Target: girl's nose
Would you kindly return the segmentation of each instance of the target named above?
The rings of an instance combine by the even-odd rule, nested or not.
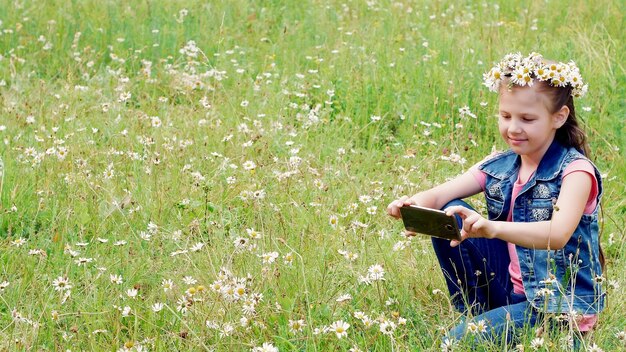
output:
[[[509,132],[512,133],[520,133],[522,130],[520,124],[514,120],[512,120],[509,125],[508,128]]]

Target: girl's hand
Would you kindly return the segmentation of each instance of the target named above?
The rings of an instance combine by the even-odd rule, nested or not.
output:
[[[413,205],[417,203],[411,198],[407,196],[402,196],[402,197],[398,199],[393,201],[388,205],[387,210],[388,215],[389,215],[397,219],[401,219],[401,214],[399,209],[404,206]]]
[[[387,214],[397,219],[401,219],[400,208],[404,206],[417,205],[417,202],[412,198],[407,196],[403,196],[398,199],[393,201],[388,205],[387,210]],[[411,237],[416,235],[416,233],[406,230],[404,230],[406,237]]]
[[[446,214],[450,216],[457,214],[460,216],[463,221],[463,225],[461,231],[461,241],[452,240],[449,246],[454,247],[467,238],[474,238],[478,237],[489,238],[494,238],[496,233],[494,222],[486,219],[476,212],[462,206],[453,206],[445,209]]]

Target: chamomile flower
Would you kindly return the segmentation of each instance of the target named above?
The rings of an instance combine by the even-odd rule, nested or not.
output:
[[[127,296],[132,299],[135,299],[137,297],[138,291],[139,290],[132,288],[134,289],[128,289],[126,292]]]
[[[221,328],[220,334],[219,334],[221,338],[225,337],[230,336],[234,331],[235,330],[233,325],[230,323],[224,323]]]
[[[20,237],[16,239],[12,241],[11,240],[11,245],[15,246],[16,247],[20,247],[26,243],[26,240],[24,238]]]
[[[164,292],[166,292],[172,289],[173,289],[174,285],[173,281],[170,279],[163,279],[162,284],[162,285]]]
[[[183,282],[188,285],[195,285],[197,282],[197,280],[191,276],[186,276],[183,278]]]
[[[544,338],[542,337],[536,337],[538,338],[534,338],[531,342],[531,345],[530,345],[533,350],[538,350],[544,346]]]
[[[603,349],[599,347],[596,343],[591,344],[593,345],[588,346],[587,351],[590,352],[603,352]]]
[[[272,344],[267,342],[265,342],[261,345],[263,346],[255,347],[252,350],[252,352],[277,352],[280,350]]]
[[[126,317],[130,316],[132,310],[129,306],[125,306],[122,310],[122,317]]]
[[[79,258],[75,260],[75,264],[79,265],[77,266],[82,266],[92,262],[95,260],[93,258],[79,257]]]
[[[364,276],[360,275],[358,278],[358,282],[362,284],[369,285],[371,285],[373,280],[368,275]]]
[[[333,229],[337,228],[338,222],[338,217],[335,215],[331,215],[329,218],[329,224]]]
[[[526,68],[522,66],[514,70],[511,77],[512,82],[518,85],[523,86],[532,86],[532,79],[527,71],[527,68]]]
[[[269,253],[264,253],[258,256],[263,259],[262,260],[263,264],[271,264],[275,262],[276,258],[278,258],[279,254],[276,252],[267,252]]]
[[[246,161],[245,161],[242,166],[245,170],[251,171],[256,169],[257,166],[255,162],[250,160]]]
[[[244,284],[238,283],[240,284],[236,284],[233,288],[233,296],[235,300],[238,300],[244,297],[246,293],[246,289]]]
[[[340,339],[347,336],[347,331],[350,326],[348,323],[343,321],[344,320],[340,320],[332,323],[329,327],[329,331],[335,333],[338,339]]]
[[[123,283],[123,279],[121,275],[113,274],[111,274],[110,277],[111,284],[112,283],[119,285]]]
[[[544,81],[553,86],[558,87],[570,86],[572,89],[571,95],[575,97],[583,96],[587,91],[588,87],[583,81],[578,68],[574,62],[564,63],[560,62],[547,64],[541,55],[537,53],[531,53],[526,57],[522,57],[521,53],[508,54],[497,64],[489,71],[483,75],[484,85],[488,87],[490,91],[497,92],[503,77],[508,76],[511,78],[511,83],[521,86],[532,86],[535,80]]]
[[[201,250],[205,245],[205,244],[201,242],[198,242],[188,249],[192,252],[197,252]]]
[[[381,322],[379,328],[383,335],[392,336],[396,328],[396,324],[394,322],[385,320],[386,321]]]
[[[362,321],[364,328],[368,329],[373,327],[375,325],[376,321],[376,320],[371,319],[369,316],[365,316],[362,320]]]
[[[161,127],[162,123],[159,117],[158,116],[154,116],[150,118],[151,124],[152,127],[157,128]]]
[[[409,240],[405,240],[407,241],[399,241],[396,243],[394,245],[392,249],[394,252],[401,251],[407,248],[407,245],[410,245],[411,241]]]
[[[52,284],[55,290],[55,291],[59,291],[61,292],[69,290],[73,287],[70,283],[68,278],[59,276],[57,279],[53,280]]]
[[[283,256],[283,263],[288,266],[292,266],[295,258],[294,254],[291,252],[287,253]]]
[[[363,195],[359,196],[359,201],[364,204],[367,204],[372,201],[372,197],[368,195]]]
[[[552,289],[547,288],[543,288],[539,290],[538,290],[536,294],[537,296],[542,297],[548,297],[554,295],[554,290]]]
[[[372,282],[373,281],[384,280],[385,271],[383,267],[379,264],[371,265],[368,269],[368,276]]]
[[[358,253],[356,253],[344,250],[338,250],[338,253],[342,255],[345,259],[351,262],[355,261],[359,257]]]
[[[0,293],[4,291],[10,284],[8,281],[4,281],[0,282]]]
[[[160,312],[164,307],[164,304],[159,302],[155,303],[151,306],[152,311],[156,313]]]
[[[473,114],[468,106],[464,106],[458,109],[459,112],[461,117],[469,116],[475,119],[477,118],[475,114]]]
[[[124,92],[119,95],[118,103],[119,102],[123,103],[129,100],[132,96],[133,95],[129,92]]]
[[[352,296],[349,294],[341,294],[336,300],[336,302],[343,302],[348,301],[352,299]]]
[[[262,234],[254,229],[255,228],[248,228],[247,227],[246,232],[251,239],[256,240],[262,238]]]
[[[300,320],[289,320],[289,328],[291,333],[295,334],[303,331],[303,330],[306,325],[305,321],[302,319],[298,319]]]
[[[234,245],[236,250],[239,252],[244,250],[248,248],[250,240],[247,238],[241,237],[237,237],[233,242]]]
[[[364,312],[360,311],[355,311],[353,314],[354,318],[361,320],[365,318],[366,317],[367,317]]]
[[[389,298],[385,301],[385,305],[388,306],[390,306],[398,304],[398,300],[395,298],[391,297]]]
[[[485,320],[481,319],[476,324],[477,331],[481,333],[485,333],[487,330],[487,326]]]
[[[441,342],[440,347],[442,352],[450,352],[454,350],[456,346],[456,340],[446,338]]]

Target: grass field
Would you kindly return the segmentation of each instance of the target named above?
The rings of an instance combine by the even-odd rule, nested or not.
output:
[[[482,86],[482,74],[506,53],[535,51],[558,61],[576,60],[590,92],[576,103],[577,114],[588,134],[595,162],[603,174],[602,242],[607,258],[608,303],[597,328],[582,341],[586,351],[626,350],[625,166],[625,95],[624,3],[620,1],[527,1],[523,2],[346,0],[276,1],[0,1],[0,351],[274,350],[440,351],[443,333],[458,322],[428,237],[404,238],[401,223],[386,215],[386,204],[402,195],[415,193],[459,174],[489,153],[506,147],[497,134],[497,96]],[[522,334],[517,346],[483,345],[483,350],[568,350],[563,333],[537,335],[531,328]],[[473,350],[466,341],[453,347],[455,351]],[[482,196],[470,201],[484,211]]]

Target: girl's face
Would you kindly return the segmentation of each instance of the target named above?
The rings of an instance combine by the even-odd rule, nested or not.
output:
[[[524,159],[538,163],[541,159],[552,142],[557,129],[562,126],[569,114],[569,110],[566,106],[564,112],[562,107],[557,113],[551,113],[548,109],[549,103],[547,96],[538,90],[536,84],[531,87],[514,86],[510,91],[506,86],[500,90],[499,107],[499,131],[502,137],[512,150]]]

